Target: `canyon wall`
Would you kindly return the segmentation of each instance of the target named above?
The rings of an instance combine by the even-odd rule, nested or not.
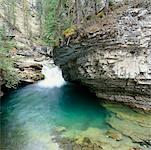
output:
[[[118,102],[126,104],[135,107],[141,108],[145,110],[151,110],[151,2],[148,0],[144,1],[142,0],[136,1],[134,0],[129,3],[122,4],[116,8],[112,11],[106,16],[92,25],[88,25],[83,28],[86,36],[84,38],[76,39],[70,41],[69,45],[65,45],[59,48],[54,49],[54,59],[56,64],[62,68],[64,78],[68,81],[75,82],[81,84],[88,87],[91,92],[95,93],[100,100],[114,102]]]

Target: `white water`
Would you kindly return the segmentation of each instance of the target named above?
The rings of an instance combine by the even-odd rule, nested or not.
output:
[[[60,67],[55,66],[51,68],[45,65],[46,66],[43,66],[42,72],[45,76],[45,79],[39,82],[38,84],[40,87],[49,88],[60,87],[64,85],[66,83],[62,76],[62,73],[60,69],[58,68]]]

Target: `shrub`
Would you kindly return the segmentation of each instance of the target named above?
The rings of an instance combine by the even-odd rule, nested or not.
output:
[[[3,79],[6,86],[6,87],[11,88],[15,88],[17,85],[19,81],[18,76],[17,78],[17,73],[15,72],[14,63],[14,59],[10,57],[9,53],[10,49],[12,49],[14,46],[14,42],[8,39],[6,39],[5,32],[5,30],[4,29],[0,29],[0,69],[3,75]]]

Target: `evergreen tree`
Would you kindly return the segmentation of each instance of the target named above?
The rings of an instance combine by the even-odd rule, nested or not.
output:
[[[5,84],[8,88],[12,88],[11,87],[15,88],[19,81],[16,73],[14,67],[14,59],[11,58],[9,54],[10,50],[11,49],[15,46],[14,45],[13,41],[10,40],[6,38],[5,33],[5,32],[4,28],[0,28],[0,71],[3,75]]]
[[[43,0],[44,12],[44,38],[47,43],[54,45],[58,45],[59,41],[59,40],[63,38],[62,35],[63,30],[64,30],[69,27],[70,27],[72,22],[70,16],[69,18],[67,2],[66,0],[45,0],[44,2]]]

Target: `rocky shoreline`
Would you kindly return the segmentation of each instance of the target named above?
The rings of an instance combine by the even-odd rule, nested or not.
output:
[[[52,141],[58,144],[59,144],[60,149],[65,150],[110,150],[114,149],[119,150],[149,150],[151,147],[151,131],[150,133],[151,124],[150,122],[151,118],[150,113],[145,113],[141,111],[137,111],[121,105],[111,104],[105,104],[104,106],[111,114],[112,115],[108,117],[106,124],[107,123],[108,128],[105,129],[95,128],[92,127],[85,130],[77,131],[75,133],[71,134],[69,130],[64,127],[59,127],[55,128],[53,132],[50,134],[53,136]]]
[[[89,88],[91,92],[95,93],[100,100],[105,102],[109,101],[113,103],[123,103],[132,107],[140,108],[147,111],[151,111],[151,42],[151,14],[150,1],[139,0],[139,2],[131,1],[131,7],[127,7],[130,5],[124,5],[117,8],[111,13],[100,21],[92,25],[88,25],[84,27],[81,34],[85,35],[85,37],[71,40],[69,45],[65,45],[59,48],[54,49],[54,60],[56,65],[60,66],[63,72],[63,76],[67,81],[74,82],[81,84]]]
[[[45,50],[44,52],[43,47],[38,47],[33,50],[34,51],[26,50],[17,50],[16,54],[12,56],[15,60],[14,65],[14,72],[16,72],[16,75],[19,81],[19,82],[16,88],[19,86],[23,86],[28,84],[32,84],[45,78],[43,73],[42,72],[43,65],[52,61],[51,57],[52,57],[50,50],[49,53]],[[1,92],[4,91],[2,90],[7,91],[7,86],[6,88],[5,83],[3,79],[2,72],[0,75],[0,97],[2,97],[5,93]]]
[[[10,67],[11,72],[15,72],[14,74],[17,76],[16,81],[14,77],[14,81],[17,85],[17,81],[19,80],[19,87],[21,83],[21,85],[33,83],[44,78],[44,76],[41,72],[42,66],[42,62],[46,60],[50,61],[49,60],[51,56],[52,59],[51,48],[45,45],[47,44],[43,42],[40,37],[41,37],[41,20],[39,19],[39,15],[36,1],[32,1],[28,0],[26,2],[26,6],[28,10],[27,16],[24,9],[24,2],[19,1],[11,2],[5,2],[1,1],[0,18],[0,28],[4,33],[1,35],[2,37],[1,41],[5,42],[4,46],[1,46],[1,54],[3,57],[3,49],[8,46],[8,49],[6,48],[4,55],[7,59],[7,56],[11,62],[12,58],[16,59],[15,60],[14,65]],[[7,84],[3,75],[5,71],[2,66],[0,70],[0,98],[3,94],[2,89]],[[11,75],[11,80],[10,82],[13,82],[13,78]],[[2,60],[1,62],[3,66],[3,64]],[[8,10],[5,8],[9,8]],[[5,60],[6,62],[7,64],[7,60]],[[8,81],[9,82],[9,78]]]

